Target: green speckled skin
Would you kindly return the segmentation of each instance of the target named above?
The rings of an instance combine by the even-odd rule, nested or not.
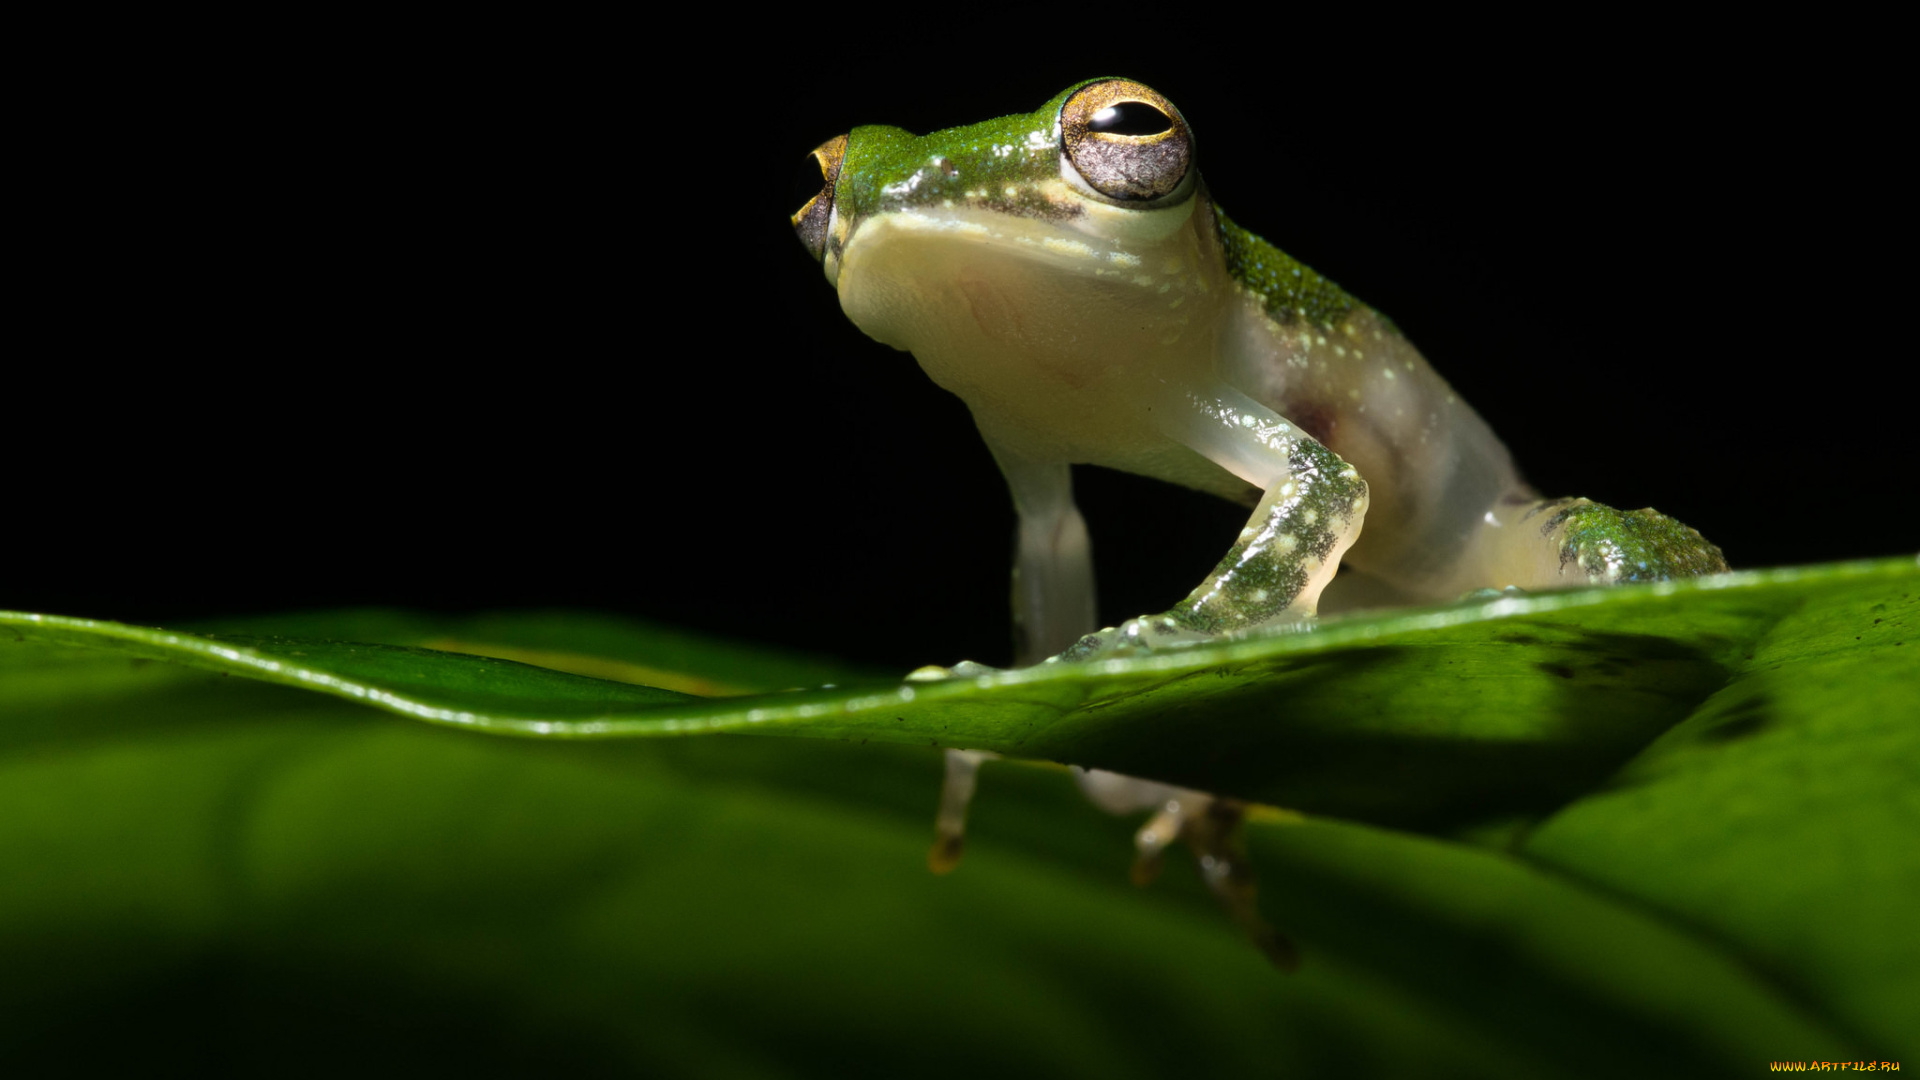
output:
[[[1309,566],[1319,565],[1332,555],[1339,535],[1352,524],[1356,506],[1364,506],[1368,487],[1353,469],[1317,442],[1294,438],[1289,454],[1293,467],[1294,492],[1282,492],[1277,506],[1265,507],[1268,528],[1243,532],[1204,583],[1168,613],[1178,628],[1213,636],[1271,622],[1282,616],[1306,586]]]
[[[1055,217],[1062,209],[1041,196],[1033,184],[1057,171],[1047,167],[1056,156],[1057,118],[1061,103],[1084,82],[1061,93],[1033,113],[1015,114],[921,136],[892,126],[872,125],[852,129],[835,199],[841,207],[856,208],[862,218],[908,207],[950,202],[1021,216]]]
[[[1237,225],[1215,204],[1214,208],[1229,274],[1245,287],[1261,296],[1268,314],[1283,325],[1301,318],[1330,330],[1361,304],[1337,285],[1253,233]]]
[[[1537,527],[1541,536],[1558,541],[1561,567],[1576,566],[1594,581],[1612,583],[1644,582],[1724,572],[1730,569],[1721,551],[1692,528],[1649,508],[1626,513],[1585,499],[1541,504],[1534,513],[1558,509]]]

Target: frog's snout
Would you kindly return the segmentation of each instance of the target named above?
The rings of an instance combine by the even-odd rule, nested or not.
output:
[[[848,136],[843,134],[829,140],[813,150],[810,155],[819,170],[823,186],[790,219],[802,243],[817,262],[824,259],[833,214],[835,189],[844,158]]]

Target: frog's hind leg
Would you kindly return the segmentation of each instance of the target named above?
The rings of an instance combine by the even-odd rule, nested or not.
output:
[[[1695,530],[1650,508],[1626,512],[1585,499],[1543,500],[1520,496],[1504,500],[1485,516],[1466,553],[1472,579],[1455,585],[1536,589],[1620,584],[1724,573],[1729,567],[1721,551]]]

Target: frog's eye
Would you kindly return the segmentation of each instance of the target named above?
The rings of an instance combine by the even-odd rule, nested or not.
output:
[[[1111,199],[1132,203],[1163,200],[1184,189],[1183,182],[1192,171],[1193,141],[1189,129],[1172,103],[1150,88],[1131,80],[1113,79],[1092,83],[1079,89],[1066,100],[1060,113],[1063,170],[1097,193]]]
[[[840,135],[822,144],[811,153],[812,160],[817,165],[823,186],[790,219],[801,241],[816,260],[823,259],[833,212],[835,188],[841,169],[848,140],[847,135]]]

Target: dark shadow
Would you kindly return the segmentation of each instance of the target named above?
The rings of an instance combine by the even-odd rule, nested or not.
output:
[[[1434,646],[1395,644],[1203,672],[1162,686],[1096,703],[1062,724],[1038,734],[1024,752],[1186,783],[1212,791],[1311,812],[1422,830],[1447,830],[1492,818],[1548,812],[1604,783],[1623,763],[1725,684],[1726,672],[1704,653],[1660,637],[1534,626],[1518,640]]]

